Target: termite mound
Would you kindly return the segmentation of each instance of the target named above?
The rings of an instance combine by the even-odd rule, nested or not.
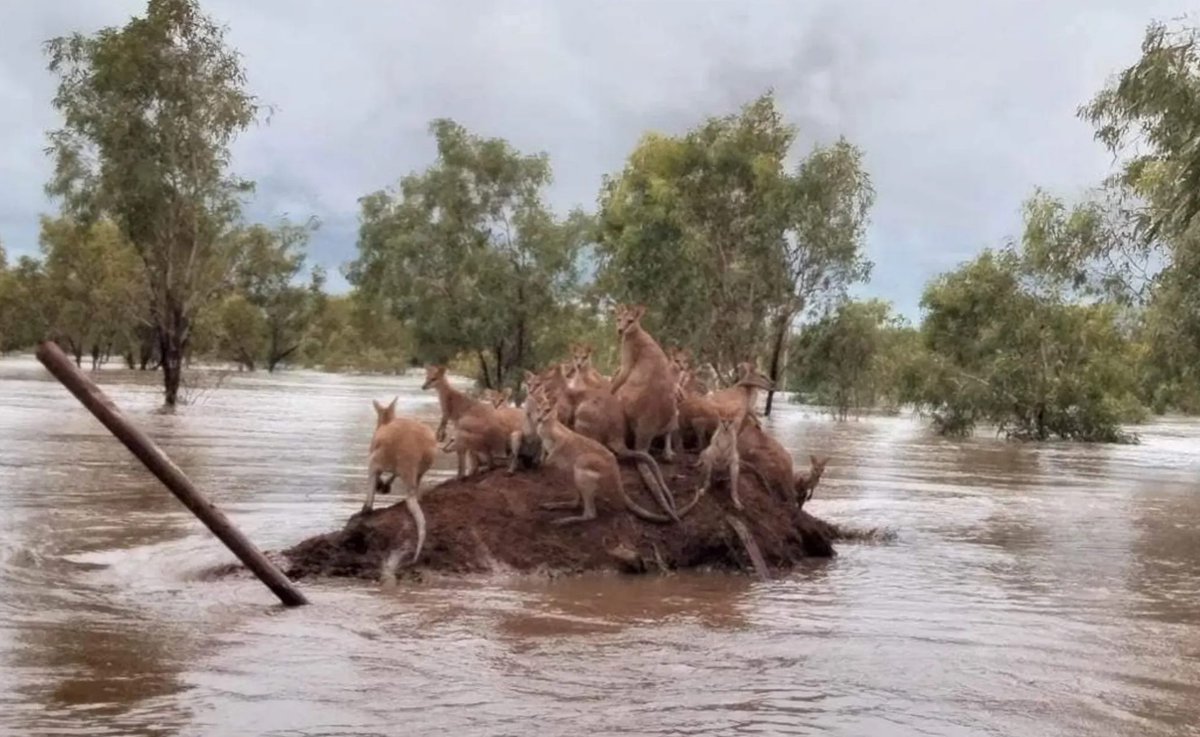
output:
[[[289,577],[344,576],[375,579],[400,560],[398,575],[426,571],[450,574],[517,573],[569,574],[596,571],[651,573],[680,569],[786,572],[806,558],[834,556],[833,541],[843,536],[841,530],[768,493],[753,474],[743,473],[739,492],[745,509],[736,511],[729,500],[728,486],[722,479],[679,524],[658,524],[642,521],[627,512],[615,494],[597,495],[597,519],[559,527],[552,521],[570,512],[543,510],[540,504],[570,498],[569,479],[549,469],[526,470],[510,476],[498,468],[461,481],[452,479],[425,490],[421,503],[428,523],[428,537],[418,562],[410,566],[416,528],[403,503],[352,516],[341,530],[310,538],[282,552]],[[663,464],[664,476],[680,505],[690,500],[699,482],[694,454],[681,454],[673,464]],[[621,464],[623,486],[641,505],[653,508],[654,503],[633,465]],[[750,544],[735,529],[740,526],[749,531]],[[754,565],[755,547],[760,554],[762,566]]]

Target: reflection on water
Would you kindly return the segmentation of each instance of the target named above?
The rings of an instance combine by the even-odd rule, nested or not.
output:
[[[984,437],[965,442],[937,440],[905,416],[837,423],[788,405],[769,424],[799,460],[815,452],[833,458],[812,510],[831,519],[891,528],[900,535],[894,544],[841,546],[841,555],[767,584],[716,574],[637,579],[603,576],[554,580],[441,580],[383,591],[360,582],[305,583],[315,606],[284,611],[255,580],[197,580],[194,573],[231,557],[30,359],[0,360],[0,734],[447,734],[722,733],[1171,735],[1196,730],[1200,715],[1200,424],[1170,420],[1144,428],[1141,446],[1016,445]],[[158,413],[157,377],[111,370],[102,379],[116,399],[261,546],[274,549],[338,525],[361,503],[364,452],[374,420],[369,400],[399,394],[401,411],[434,420],[437,403],[411,379],[314,374],[235,375],[178,413]],[[444,458],[432,480],[451,467]]]

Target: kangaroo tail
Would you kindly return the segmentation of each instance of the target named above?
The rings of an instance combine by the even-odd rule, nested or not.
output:
[[[637,463],[643,481],[664,511],[673,519],[679,521],[679,516],[675,509],[673,498],[657,463],[648,453],[618,446],[610,448],[620,460],[632,460]]]
[[[651,512],[638,504],[629,496],[620,480],[619,475],[617,478],[617,488],[627,509],[635,515],[644,520],[656,523],[663,524],[670,523],[672,518]]]

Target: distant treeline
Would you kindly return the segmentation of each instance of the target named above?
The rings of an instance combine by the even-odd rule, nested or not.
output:
[[[438,156],[428,167],[362,198],[357,258],[343,267],[352,292],[327,295],[324,272],[306,265],[305,244],[315,223],[249,224],[240,209],[251,184],[230,174],[228,145],[261,111],[246,89],[241,60],[194,0],[151,0],[145,17],[99,34],[55,38],[48,46],[63,126],[49,134],[56,173],[47,188],[63,209],[42,221],[41,259],[0,260],[0,349],[14,351],[51,336],[82,361],[163,369],[167,402],[175,402],[181,367],[189,357],[220,358],[251,370],[297,364],[333,370],[397,371],[415,362],[452,362],[488,386],[517,385],[523,372],[563,358],[571,342],[591,342],[601,367],[614,365],[615,336],[607,311],[617,301],[647,304],[646,327],[665,344],[682,346],[727,379],[746,357],[755,357],[777,384],[844,416],[866,408],[917,406],[945,433],[963,433],[984,422],[1020,438],[1124,439],[1119,426],[1149,410],[1200,411],[1200,261],[1196,225],[1200,204],[1200,100],[1195,28],[1150,25],[1140,58],[1079,111],[1118,158],[1113,174],[1082,201],[1068,203],[1039,190],[1026,202],[1024,232],[927,285],[920,326],[906,325],[881,301],[850,301],[847,290],[870,277],[863,243],[874,193],[860,149],[843,139],[803,152],[798,165],[788,165],[797,135],[768,92],[732,114],[704,119],[683,135],[645,134],[620,170],[603,178],[595,212],[555,213],[545,202],[552,175],[548,156],[518,152],[506,140],[479,136],[448,119],[432,121]]]

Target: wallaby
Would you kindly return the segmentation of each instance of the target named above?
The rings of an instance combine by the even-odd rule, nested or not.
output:
[[[678,416],[675,394],[676,383],[672,363],[658,343],[642,328],[640,321],[645,313],[645,305],[621,305],[616,308],[616,321],[621,340],[621,366],[611,383],[611,392],[621,400],[629,433],[633,436],[632,449],[648,453],[654,438],[665,436],[663,460],[671,463],[676,453],[672,447],[678,436]],[[652,486],[647,471],[639,467],[647,486]]]
[[[738,433],[742,420],[741,416],[730,418],[720,417],[718,426],[705,450],[700,455],[698,464],[702,469],[701,483],[697,490],[695,497],[687,506],[687,511],[710,489],[714,471],[726,472],[729,480],[731,501],[737,510],[744,509],[738,494],[740,463],[738,451]]]
[[[511,474],[516,472],[519,463],[522,445],[525,441],[526,432],[533,433],[532,426],[527,427],[526,414],[523,410],[506,404],[513,393],[511,388],[506,388],[502,391],[487,389],[483,392],[484,399],[492,404],[496,411],[496,417],[503,427],[507,434],[510,457],[507,472]]]
[[[457,478],[461,479],[475,472],[481,460],[490,468],[494,462],[494,458],[512,450],[512,438],[509,430],[497,414],[495,408],[487,402],[474,399],[455,389],[448,382],[445,366],[431,365],[426,368],[426,377],[422,390],[436,389],[442,414],[436,435],[438,442],[445,440],[447,424],[452,422],[455,427],[455,439],[451,445],[458,458]],[[472,464],[468,472],[464,472],[464,465],[469,456]]]
[[[711,395],[697,393],[692,387],[692,371],[686,368],[680,373],[676,392],[681,445],[687,445],[689,440],[694,448],[702,449],[706,447],[712,434],[716,429],[721,417],[720,406],[711,400]]]
[[[756,416],[748,414],[743,422],[738,438],[738,448],[741,465],[756,475],[768,492],[786,501],[794,501],[795,494],[792,456],[777,440],[763,430]]]
[[[794,489],[798,505],[802,508],[805,503],[811,499],[816,488],[820,481],[829,458],[825,457],[819,457],[815,455],[810,455],[810,469],[795,472]]]
[[[758,376],[769,381],[769,379],[759,372],[754,362],[747,361],[737,364],[737,371],[738,381],[729,387],[711,392],[707,398],[724,414],[731,414],[738,411],[745,399],[745,390],[740,381],[750,375]],[[749,412],[753,412],[757,405],[757,387],[749,395]]]
[[[377,418],[376,428],[369,446],[368,467],[369,486],[367,498],[362,509],[363,513],[371,513],[376,492],[390,493],[392,483],[398,481],[404,488],[404,502],[416,525],[417,539],[413,562],[419,557],[426,535],[426,521],[419,504],[420,483],[424,475],[433,464],[437,443],[434,432],[425,424],[409,419],[396,417],[395,410],[397,399],[393,399],[386,407],[373,400]]]
[[[546,451],[546,462],[553,467],[571,473],[577,498],[567,502],[549,503],[541,505],[547,509],[581,508],[579,515],[553,520],[558,525],[591,520],[596,517],[595,496],[600,490],[615,490],[628,510],[644,520],[661,523],[669,522],[670,518],[650,512],[632,500],[623,487],[616,458],[605,446],[566,427],[559,421],[555,402],[543,397],[538,403],[537,432]]]
[[[570,387],[575,390],[594,389],[608,389],[611,381],[598,372],[592,365],[591,360],[593,349],[589,344],[577,344],[572,346],[572,364],[574,372],[569,383]]]
[[[620,400],[605,389],[593,389],[575,390],[568,386],[559,390],[560,394],[556,396],[552,390],[543,388],[544,393],[550,401],[560,404],[564,402],[570,405],[571,429],[602,444],[621,460],[631,460],[638,464],[639,471],[655,499],[668,514],[674,518],[676,514],[670,490],[657,463],[649,453],[630,449],[626,444],[626,420]]]

